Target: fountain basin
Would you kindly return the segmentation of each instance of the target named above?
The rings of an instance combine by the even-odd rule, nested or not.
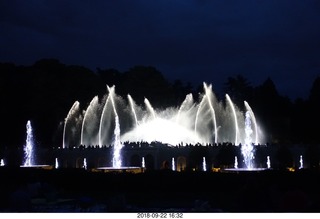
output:
[[[50,170],[54,168],[52,165],[35,165],[23,166],[23,165],[19,167],[24,168],[28,168],[41,169],[45,169]]]
[[[243,172],[259,172],[263,171],[270,170],[270,168],[253,168],[249,169],[245,168],[224,168],[226,169],[221,169],[221,172],[232,172],[236,173]]]
[[[112,172],[123,173],[141,173],[145,171],[145,168],[141,167],[100,167],[92,169],[93,172],[101,172],[108,173]]]

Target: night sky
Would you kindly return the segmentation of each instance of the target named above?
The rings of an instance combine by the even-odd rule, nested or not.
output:
[[[54,58],[67,65],[82,65],[95,71],[97,67],[104,69],[114,68],[120,71],[125,71],[136,65],[154,66],[169,80],[180,79],[185,82],[199,84],[204,81],[212,84],[214,90],[221,90],[228,77],[241,74],[254,86],[260,85],[269,77],[273,80],[280,94],[294,99],[298,97],[307,98],[314,79],[320,74],[320,1],[314,0],[205,0],[161,0],[157,1],[145,0],[86,1],[82,0],[0,0],[0,62],[12,62],[18,65],[31,65],[42,58]]]

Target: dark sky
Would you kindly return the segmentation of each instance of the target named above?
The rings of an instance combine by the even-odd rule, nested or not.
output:
[[[314,0],[125,0],[66,0],[0,0],[0,62],[11,62],[21,65],[31,65],[36,61],[43,58],[56,58],[65,64],[85,66],[95,71],[97,67],[104,69],[113,68],[123,72],[136,65],[155,66],[168,80],[179,79],[199,84],[204,81],[213,84],[213,90],[219,90],[230,76],[241,74],[254,86],[260,85],[269,77],[273,80],[280,94],[294,99],[298,97],[307,98],[314,79],[320,74],[320,1]]]

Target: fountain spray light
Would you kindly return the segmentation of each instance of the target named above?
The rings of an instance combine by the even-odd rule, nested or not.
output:
[[[226,97],[231,107],[234,118],[235,134],[235,145],[236,145],[240,144],[238,142],[238,136],[239,130],[238,126],[237,117],[234,105],[231,99],[227,93],[226,96]]]
[[[145,168],[145,160],[143,156],[142,159],[142,168]]]
[[[203,158],[203,171],[207,171],[206,162],[206,160],[204,156]]]
[[[271,167],[270,156],[267,156],[267,168],[270,169]]]
[[[234,167],[236,170],[238,167],[238,163],[237,156],[235,156]]]
[[[242,153],[244,158],[244,162],[246,166],[247,169],[252,169],[253,167],[253,163],[254,153],[253,155],[254,149],[252,144],[251,133],[252,135],[251,123],[250,114],[248,110],[245,115],[245,135],[246,133],[245,143],[246,144],[242,145],[241,150]]]
[[[122,165],[121,154],[121,150],[123,146],[120,139],[120,128],[119,117],[117,113],[113,97],[114,93],[114,86],[111,88],[108,86],[109,93],[113,108],[115,116],[115,124],[114,135],[113,154],[113,167],[118,168],[120,168]]]
[[[175,161],[173,156],[172,159],[172,170],[175,171]]]
[[[59,168],[58,159],[59,158],[55,158],[55,169],[58,169]]]
[[[25,158],[25,160],[23,166],[32,166],[34,161],[33,149],[34,145],[33,138],[33,133],[31,123],[29,119],[27,122],[26,129],[27,127],[27,133],[26,144],[24,148]]]
[[[87,169],[87,163],[86,158],[84,158],[83,163],[83,167],[86,171]]]
[[[300,164],[299,170],[300,169],[304,168],[303,167],[303,157],[304,156],[300,155],[300,162],[299,160]]]

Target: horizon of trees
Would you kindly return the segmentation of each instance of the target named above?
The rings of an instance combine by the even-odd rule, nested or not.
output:
[[[121,72],[115,69],[97,69],[96,72],[82,66],[66,65],[55,59],[42,59],[29,66],[18,66],[12,63],[0,63],[0,100],[2,104],[1,111],[3,128],[0,148],[9,147],[9,148],[22,147],[25,143],[25,127],[27,120],[33,120],[34,129],[38,131],[35,137],[40,145],[51,146],[60,146],[62,139],[61,126],[72,104],[77,100],[83,104],[88,104],[95,95],[101,97],[107,93],[106,85],[111,86],[115,85],[117,94],[124,97],[129,93],[140,106],[146,96],[155,108],[165,108],[169,106],[177,106],[181,104],[187,94],[192,93],[196,100],[203,91],[203,85],[194,85],[190,82],[185,83],[180,80],[170,82],[155,68],[151,66],[134,66],[127,71]],[[248,79],[241,75],[233,77],[229,77],[224,84],[224,94],[217,93],[218,100],[222,100],[223,95],[227,93],[235,104],[241,109],[244,100],[248,101],[265,133],[269,143],[293,144],[319,144],[317,125],[320,121],[319,111],[320,107],[320,77],[316,78],[310,90],[310,96],[306,99],[298,98],[293,101],[287,97],[279,94],[276,87],[271,78],[267,78],[262,84],[254,87],[250,83]]]

